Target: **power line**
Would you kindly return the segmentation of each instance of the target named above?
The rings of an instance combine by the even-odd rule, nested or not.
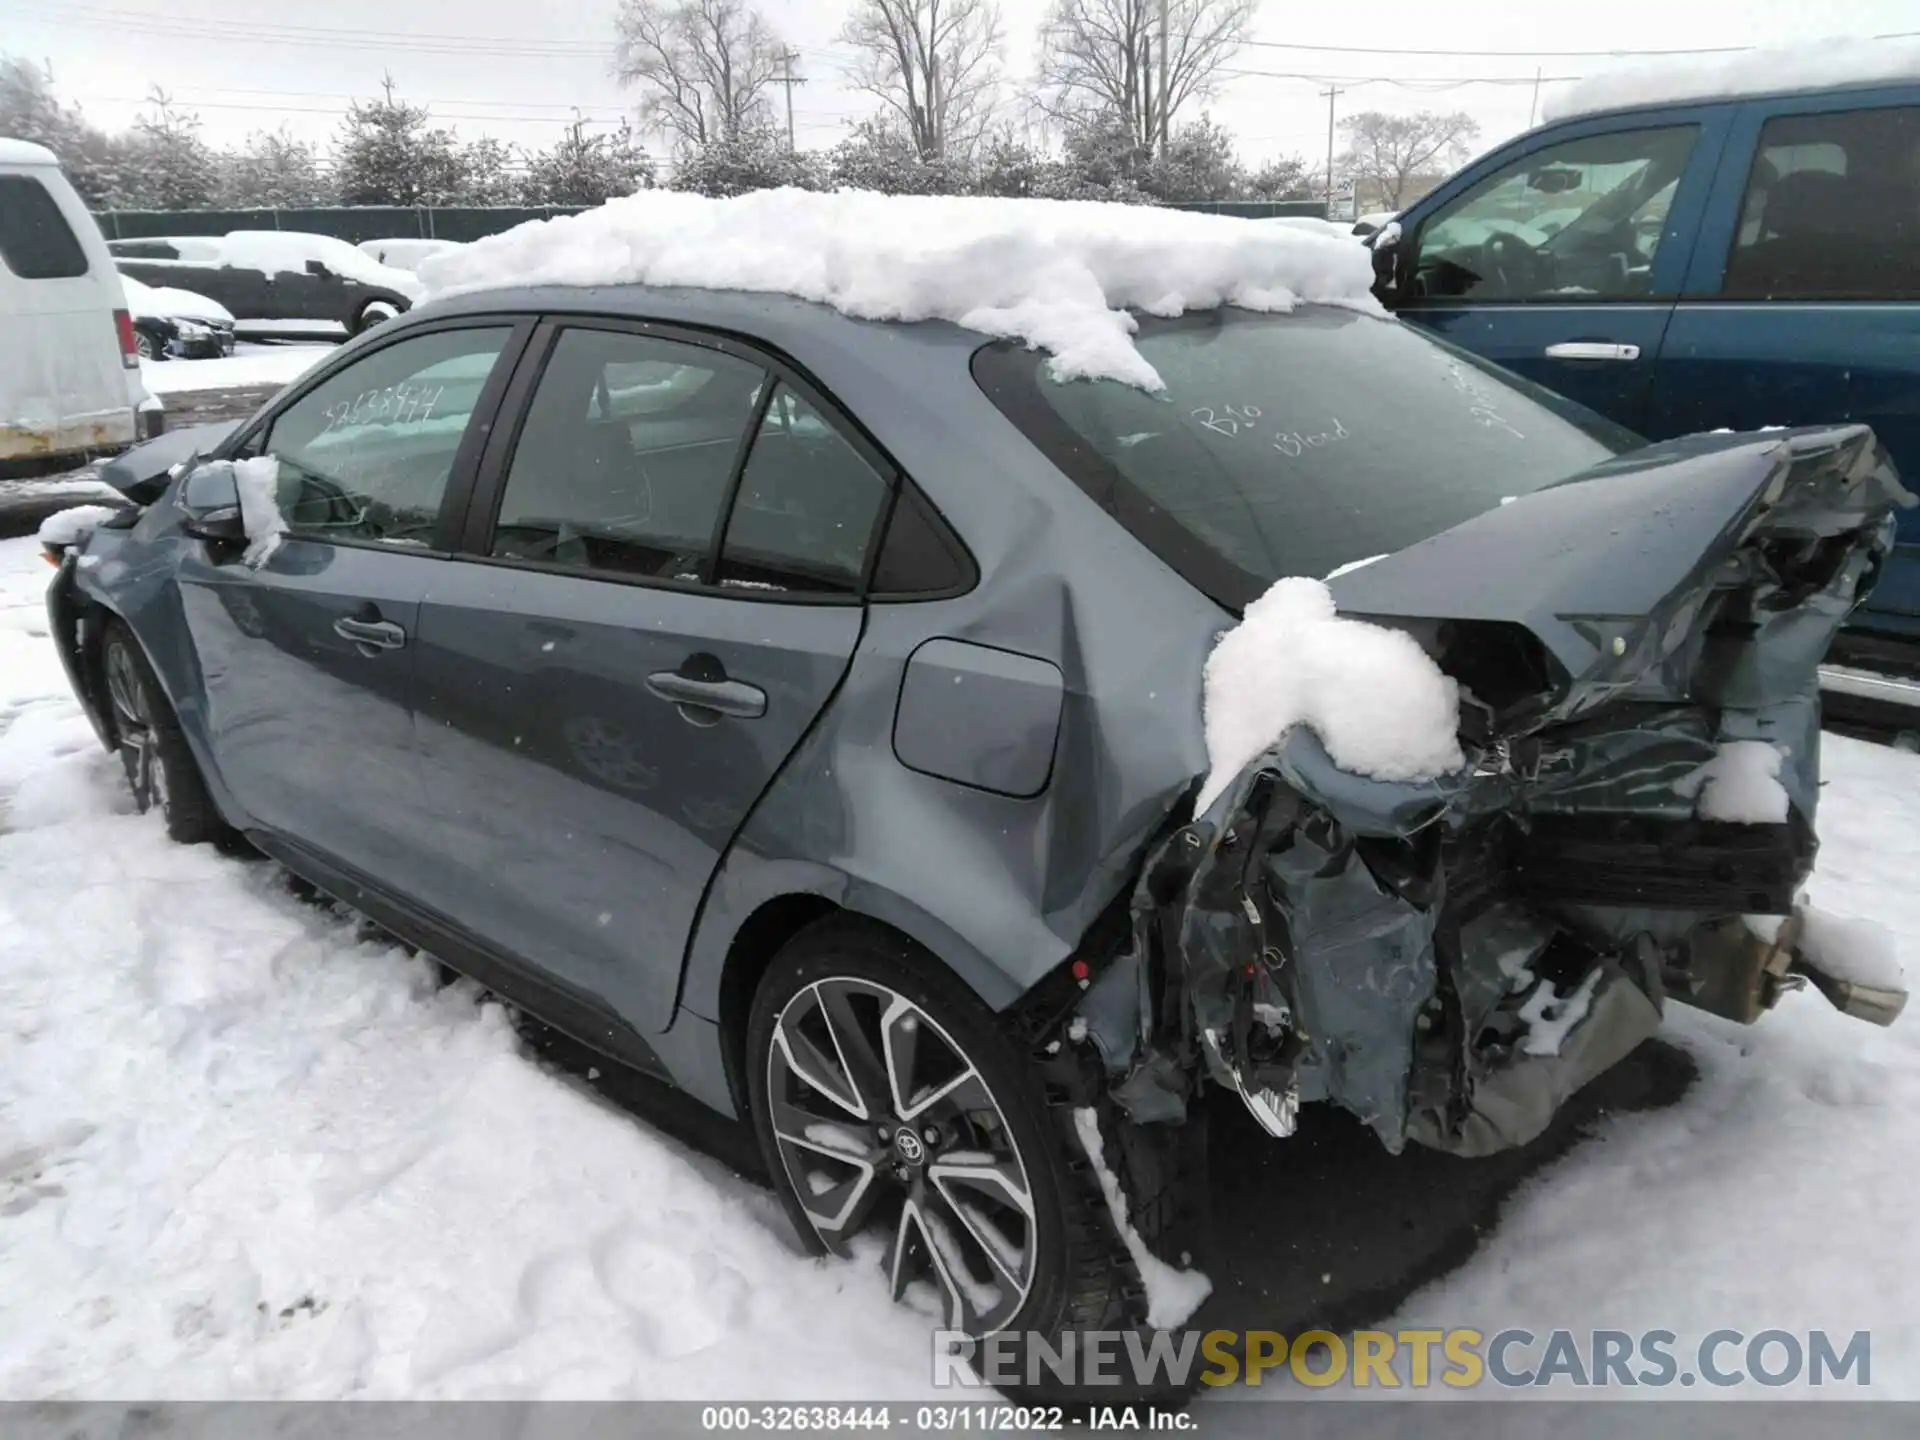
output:
[[[107,11],[81,12],[78,6],[54,12],[25,9],[20,12],[35,23],[94,31],[105,25],[120,33],[230,43],[405,53],[560,58],[610,57],[615,46],[499,37],[413,36],[390,32],[327,30],[267,25],[236,25],[217,22],[200,26],[172,24],[165,19]]]
[[[1568,50],[1478,50],[1430,49],[1304,44],[1251,40],[1244,43],[1257,47],[1317,53],[1334,53],[1446,58],[1602,58],[1734,53],[1755,48],[1750,46],[1705,47],[1670,49]]]
[[[1745,53],[1762,47],[1747,45],[1739,46],[1562,50],[1558,49],[1529,50],[1513,49],[1432,49],[1312,44],[1248,40],[1249,46],[1317,53],[1363,54],[1439,58],[1589,58],[1604,59]],[[1920,37],[1920,31],[1875,34],[1874,41]]]

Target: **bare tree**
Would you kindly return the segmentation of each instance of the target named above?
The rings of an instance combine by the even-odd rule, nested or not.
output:
[[[840,39],[862,52],[860,66],[849,75],[850,83],[878,97],[900,121],[910,142],[925,159],[962,159],[970,156],[991,118],[1000,81],[999,56],[1003,38],[998,11],[990,0],[855,0]]]
[[[1375,110],[1353,114],[1341,123],[1347,142],[1341,163],[1346,174],[1376,187],[1386,208],[1400,209],[1408,183],[1417,176],[1436,170],[1447,173],[1467,157],[1468,148],[1479,132],[1479,124],[1466,113],[1419,112],[1413,115],[1393,115]]]
[[[1243,47],[1259,0],[1166,0],[1165,106],[1161,102],[1160,0],[1054,0],[1041,36],[1036,103],[1051,118],[1078,125],[1092,116],[1118,116],[1138,145],[1150,146],[1171,132],[1173,119],[1187,102],[1211,94],[1221,68]]]
[[[757,10],[742,0],[623,0],[616,22],[619,38],[615,74],[620,83],[642,88],[641,122],[692,146],[733,139],[767,118],[767,91],[784,66],[785,47]]]

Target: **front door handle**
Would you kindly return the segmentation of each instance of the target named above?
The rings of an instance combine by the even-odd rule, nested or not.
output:
[[[646,685],[650,693],[679,707],[684,718],[697,723],[714,723],[696,712],[703,711],[739,718],[759,718],[767,712],[767,697],[762,689],[744,682],[725,678],[711,679],[693,677],[674,671],[660,671],[647,676]]]
[[[382,620],[368,620],[349,617],[334,620],[333,627],[336,634],[355,643],[366,654],[401,648],[406,642],[406,631],[398,623]]]
[[[1641,351],[1638,345],[1607,342],[1583,341],[1553,343],[1545,348],[1546,358],[1582,361],[1634,361],[1640,358]]]

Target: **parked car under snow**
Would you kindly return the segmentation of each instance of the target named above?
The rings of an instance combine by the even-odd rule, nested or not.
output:
[[[217,358],[232,354],[235,347],[234,316],[216,301],[183,289],[150,287],[123,273],[120,279],[135,329],[137,352],[144,360]]]
[[[967,1335],[1182,1325],[1208,1289],[1179,1259],[1179,1149],[1204,1121],[1201,1086],[1226,1086],[1282,1144],[1305,1103],[1344,1106],[1383,1140],[1475,1156],[1532,1140],[1566,1098],[1652,1033],[1673,1001],[1750,1022],[1800,984],[1884,1023],[1905,1001],[1898,977],[1828,947],[1798,898],[1815,856],[1821,655],[1886,558],[1900,482],[1863,426],[1691,437],[1655,447],[1372,307],[1368,254],[1348,236],[1120,207],[777,193],[723,201],[654,193],[428,261],[429,281],[461,290],[350,344],[232,431],[168,436],[112,472],[137,507],[57,546],[51,633],[101,739],[182,841],[234,832],[431,953],[595,1046],[751,1123],[802,1239],[841,1255],[875,1231],[896,1297],[924,1277]]]
[[[241,322],[320,322],[337,324],[353,335],[406,311],[423,291],[412,272],[383,265],[346,242],[330,236],[278,231],[235,231],[222,236],[184,236],[110,240],[108,246],[121,273],[153,287],[176,287],[202,293],[219,302]]]

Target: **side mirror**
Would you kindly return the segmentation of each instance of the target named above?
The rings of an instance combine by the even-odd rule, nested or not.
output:
[[[1530,189],[1548,194],[1563,194],[1578,187],[1582,179],[1581,172],[1572,168],[1548,166],[1533,171],[1529,176],[1527,183]]]
[[[305,270],[309,275],[324,279],[333,278],[333,274],[321,260],[310,259],[305,262]]]
[[[198,539],[220,542],[245,542],[246,536],[232,464],[223,460],[197,464],[184,475],[179,494],[179,505],[185,517],[182,526],[183,532]]]
[[[1375,280],[1373,288],[1375,295],[1384,301],[1396,288],[1402,228],[1397,220],[1388,222],[1363,242],[1369,246]]]

